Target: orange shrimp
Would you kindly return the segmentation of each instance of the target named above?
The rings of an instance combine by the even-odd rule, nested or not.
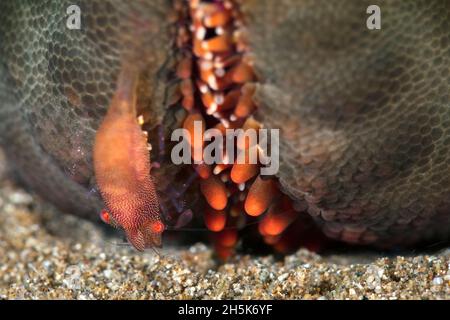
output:
[[[161,237],[165,227],[161,220],[160,207],[154,183],[150,174],[151,165],[149,152],[146,139],[137,121],[136,100],[137,72],[131,69],[124,68],[119,77],[116,90],[106,115],[96,134],[93,153],[95,177],[102,197],[108,210],[102,212],[102,217],[104,221],[122,228],[125,232],[128,240],[137,250],[142,251],[146,248],[161,247]]]

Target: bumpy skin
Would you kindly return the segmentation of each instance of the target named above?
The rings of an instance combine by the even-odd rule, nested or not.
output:
[[[280,180],[286,191],[295,199],[306,202],[307,209],[328,236],[349,242],[374,243],[387,246],[399,243],[409,243],[428,238],[447,238],[450,231],[450,2],[438,0],[392,1],[377,1],[382,13],[382,28],[379,32],[366,29],[366,8],[374,1],[336,0],[243,1],[242,6],[248,27],[249,41],[255,55],[256,69],[265,83],[258,88],[257,97],[260,106],[259,115],[267,127],[281,128],[281,159]]]
[[[171,3],[163,0],[156,1],[86,0],[76,1],[82,12],[81,30],[66,29],[67,9],[74,1],[31,1],[1,1],[0,6],[0,124],[1,140],[12,163],[16,166],[21,177],[34,189],[65,210],[93,219],[97,218],[96,212],[102,205],[97,194],[91,190],[95,185],[92,166],[92,149],[95,133],[113,95],[122,60],[131,61],[142,69],[144,79],[139,94],[139,104],[151,111],[150,118],[153,124],[160,122],[166,105],[167,85],[163,69],[171,57],[172,38],[166,18],[171,8]]]
[[[450,2],[441,0],[377,1],[382,11],[382,31],[369,31],[366,27],[368,1],[350,0],[241,0],[256,71],[262,81],[255,98],[260,107],[257,115],[267,127],[281,128],[281,166],[279,176],[284,190],[314,218],[328,236],[350,242],[390,245],[434,238],[444,239],[450,235],[450,102]],[[94,134],[109,102],[122,57],[141,61],[147,75],[142,104],[150,108],[156,123],[167,113],[165,98],[169,86],[161,77],[170,67],[172,37],[165,19],[171,5],[169,1],[79,1],[84,16],[82,32],[66,30],[63,18],[68,1],[3,1],[0,5],[0,101],[0,133],[9,155],[29,184],[63,208],[89,217],[100,204],[85,195],[92,185],[91,148]]]

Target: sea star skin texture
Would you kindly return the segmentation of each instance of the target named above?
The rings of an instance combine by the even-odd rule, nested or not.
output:
[[[380,244],[387,247],[397,244],[412,243],[429,238],[448,238],[450,228],[450,175],[448,171],[450,160],[449,146],[450,140],[450,54],[449,3],[444,1],[379,1],[382,12],[382,29],[375,31],[368,30],[364,22],[368,16],[365,12],[371,1],[304,1],[286,0],[274,2],[268,1],[243,1],[241,7],[246,19],[251,50],[255,53],[255,67],[257,74],[266,82],[258,87],[255,98],[259,105],[258,115],[267,128],[281,128],[280,147],[281,166],[279,176],[285,191],[300,202],[306,202],[307,210],[327,236],[352,243]]]
[[[266,128],[281,128],[280,171],[278,175],[284,191],[314,219],[328,237],[346,242],[389,246],[415,243],[422,240],[445,239],[450,236],[450,115],[449,111],[450,73],[450,9],[447,1],[378,1],[383,13],[382,31],[369,31],[366,27],[366,10],[371,1],[331,0],[250,0],[240,1],[256,72],[261,82],[256,89],[254,100],[258,106],[257,117]],[[0,140],[24,181],[35,190],[66,211],[95,220],[102,204],[98,196],[85,196],[95,184],[91,153],[95,134],[112,98],[123,57],[140,57],[135,61],[145,73],[145,90],[139,91],[138,106],[145,106],[152,126],[162,122],[167,130],[175,125],[177,116],[166,100],[172,84],[166,80],[175,67],[172,30],[166,18],[172,10],[172,1],[138,1],[129,2],[111,1],[80,1],[86,27],[78,32],[61,28],[57,22],[71,1],[61,1],[48,6],[43,0],[30,3],[10,2],[0,3],[0,38],[5,39],[0,46]],[[168,182],[176,170],[172,168],[161,173]]]
[[[1,73],[0,82],[2,103],[0,108],[1,138],[12,164],[17,167],[17,172],[28,186],[64,210],[88,219],[98,221],[98,214],[104,205],[96,189],[92,155],[95,134],[113,98],[119,73],[124,58],[135,63],[138,68],[145,69],[144,91],[138,93],[138,105],[148,105],[150,126],[160,123],[166,113],[165,91],[167,87],[165,74],[170,68],[164,67],[172,53],[171,46],[171,33],[166,18],[172,7],[171,1],[133,1],[125,3],[121,1],[78,1],[83,17],[81,30],[70,30],[64,27],[66,8],[73,3],[69,1],[48,2],[44,0],[25,4],[1,2],[2,19],[1,32]],[[172,170],[162,172],[168,182]]]

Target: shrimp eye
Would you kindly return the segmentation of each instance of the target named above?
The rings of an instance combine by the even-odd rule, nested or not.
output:
[[[109,213],[110,212],[108,212],[104,209],[102,209],[100,213],[100,216],[101,220],[107,224],[111,224],[111,217]]]
[[[164,224],[163,223],[158,221],[151,224],[150,228],[151,228],[152,233],[156,233],[159,234],[163,232],[165,228]]]

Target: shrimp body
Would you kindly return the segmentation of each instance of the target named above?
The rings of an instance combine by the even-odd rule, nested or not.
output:
[[[161,246],[161,235],[164,229],[164,225],[161,220],[160,209],[155,187],[150,174],[151,165],[146,139],[137,121],[136,106],[136,76],[131,72],[121,72],[116,91],[105,117],[96,134],[94,146],[94,168],[97,184],[112,220],[125,231],[128,240],[136,249],[141,251],[149,247]]]

